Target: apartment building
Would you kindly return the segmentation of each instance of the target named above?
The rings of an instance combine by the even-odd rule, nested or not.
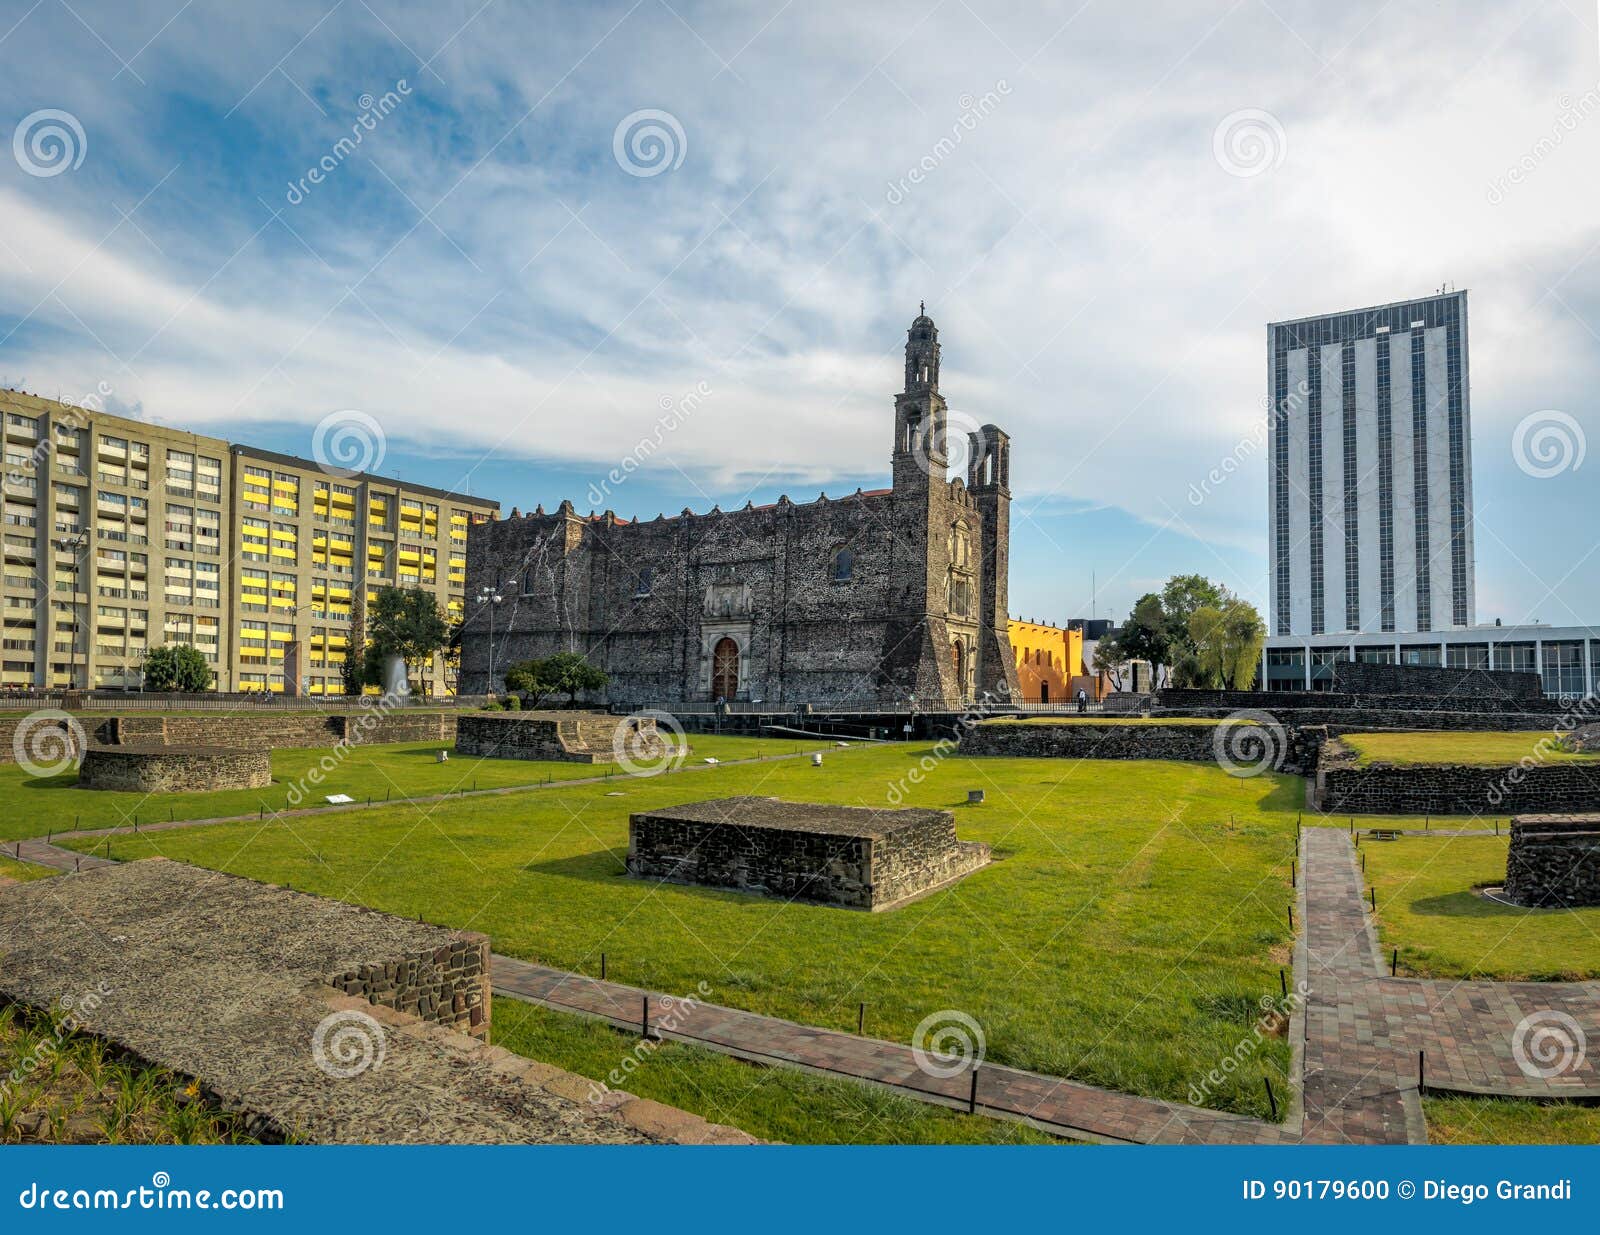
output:
[[[465,618],[466,544],[469,525],[496,517],[498,504],[446,491],[363,474],[347,478],[330,474],[312,461],[236,444],[231,451],[231,475],[236,511],[233,527],[236,581],[227,620],[236,648],[236,689],[323,695],[341,693],[344,660],[365,644],[364,614],[381,587],[427,590],[456,622]],[[454,691],[454,667],[442,654],[425,675],[428,694],[446,694]]]
[[[193,644],[214,668],[216,690],[318,695],[341,694],[343,661],[363,645],[365,605],[381,585],[426,588],[455,619],[464,615],[466,528],[474,521],[496,517],[497,503],[363,474],[347,478],[329,475],[315,463],[18,392],[0,391],[4,453],[0,689],[140,689],[145,651],[164,642]],[[453,669],[441,656],[425,677],[429,694],[453,690]]]

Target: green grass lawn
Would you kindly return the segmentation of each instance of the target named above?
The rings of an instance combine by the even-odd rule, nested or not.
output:
[[[487,932],[498,951],[593,974],[604,951],[613,979],[676,994],[708,984],[708,1000],[813,1024],[854,1030],[858,1002],[866,1002],[870,1035],[905,1042],[924,1018],[952,1008],[977,1019],[986,1033],[989,1060],[1178,1101],[1246,1037],[1289,960],[1288,871],[1302,782],[1286,777],[1235,778],[1204,764],[947,758],[915,784],[910,778],[931,745],[857,746],[830,754],[822,769],[795,759],[517,795],[122,837],[114,845],[117,858],[161,854],[440,923]],[[738,792],[882,807],[894,787],[910,805],[954,808],[962,838],[992,843],[997,861],[948,889],[887,913],[871,914],[627,878],[623,872],[629,811]],[[1204,1100],[1221,1108],[1266,1116],[1265,1076],[1282,1089],[1288,1046],[1271,1039]],[[986,788],[986,805],[966,807],[966,791]]]
[[[1439,1144],[1468,1145],[1559,1144],[1600,1145],[1600,1107],[1567,1103],[1543,1104],[1524,1100],[1458,1097],[1425,1098],[1423,1104],[1430,1142]]]
[[[603,1083],[629,1059],[637,1063],[616,1088],[696,1113],[711,1121],[736,1126],[760,1138],[794,1144],[1063,1144],[1059,1139],[1018,1123],[981,1116],[971,1117],[875,1086],[777,1066],[759,1066],[683,1043],[665,1042],[639,1055],[639,1039],[597,1021],[505,998],[495,999],[492,1012],[493,1036],[496,1045]]]
[[[1214,727],[1224,722],[1217,718],[1175,717],[1155,717],[1139,715],[1118,716],[1110,715],[1069,715],[1053,715],[998,717],[981,722],[986,725],[1079,725],[1102,726],[1146,725]],[[1258,722],[1245,718],[1230,722],[1240,724],[1254,724]]]
[[[1364,841],[1368,882],[1376,889],[1381,940],[1385,954],[1399,947],[1401,971],[1425,977],[1513,980],[1573,980],[1600,977],[1600,909],[1531,909],[1501,905],[1478,894],[1475,887],[1503,882],[1509,840],[1503,837],[1415,837],[1388,842]]]
[[[278,749],[271,753],[273,783],[270,788],[186,794],[144,794],[78,789],[76,771],[45,778],[30,776],[16,764],[0,764],[0,798],[11,805],[0,817],[0,840],[14,840],[75,828],[104,828],[157,820],[229,817],[299,807],[323,806],[327,794],[345,793],[358,800],[428,796],[455,791],[532,784],[545,781],[600,776],[616,771],[616,766],[456,756],[449,741],[357,746],[340,762],[331,747]],[[700,763],[708,756],[730,760],[830,748],[832,741],[780,738],[758,738],[691,734],[689,763]],[[311,770],[330,767],[319,786],[306,779]],[[439,749],[452,750],[448,763],[435,762]]]
[[[23,862],[19,862],[0,856],[0,877],[21,882],[50,876],[59,873],[53,869]]]
[[[1447,764],[1496,766],[1516,764],[1525,757],[1547,762],[1600,759],[1600,753],[1574,753],[1559,749],[1549,731],[1521,732],[1441,732],[1351,733],[1339,739],[1357,755],[1359,764]]]

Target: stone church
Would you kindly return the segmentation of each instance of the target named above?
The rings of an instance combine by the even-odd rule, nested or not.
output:
[[[936,325],[924,312],[911,323],[905,348],[905,386],[894,402],[892,487],[800,504],[783,497],[769,505],[645,520],[576,513],[571,503],[473,526],[468,533],[467,621],[461,636],[461,690],[468,694],[500,689],[507,666],[572,650],[609,674],[606,702],[633,707],[725,700],[764,708],[916,706],[918,710],[957,709],[986,693],[1013,698],[1018,680],[1008,637],[1009,438],[992,424],[969,434],[967,476],[948,480],[947,405],[939,390],[940,347]],[[475,603],[487,587],[500,603]]]

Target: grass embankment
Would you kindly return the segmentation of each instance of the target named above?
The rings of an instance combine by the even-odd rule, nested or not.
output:
[[[1439,836],[1363,842],[1367,881],[1376,890],[1378,923],[1384,952],[1399,947],[1401,972],[1424,977],[1511,980],[1574,980],[1600,977],[1600,907],[1576,909],[1533,909],[1502,904],[1484,897],[1477,889],[1504,882],[1508,841],[1504,836]]]
[[[76,1030],[62,1013],[53,1019],[12,1004],[0,1006],[0,1144],[43,1142],[58,1144],[208,1144],[249,1142],[242,1119],[222,1112],[202,1096],[198,1087],[165,1070],[122,1058],[100,1041]]]
[[[1567,1103],[1543,1103],[1521,1100],[1458,1097],[1424,1098],[1423,1107],[1431,1143],[1461,1145],[1571,1144],[1576,1145],[1600,1145],[1600,1107]]]
[[[1201,764],[946,758],[914,784],[911,775],[933,748],[920,742],[836,751],[819,770],[804,760],[737,766],[526,794],[121,837],[114,856],[163,855],[491,935],[498,951],[566,969],[596,974],[604,951],[612,979],[678,995],[708,984],[707,1000],[811,1024],[854,1030],[859,1002],[867,1003],[869,1034],[907,1043],[924,1017],[952,1008],[976,1019],[986,1034],[988,1060],[1179,1101],[1246,1037],[1289,960],[1288,871],[1302,782],[1272,775],[1243,781]],[[908,805],[954,808],[961,837],[994,845],[997,861],[947,889],[887,913],[872,914],[628,878],[624,871],[629,811],[742,792],[882,808],[893,790]],[[1289,1048],[1271,1038],[1203,1100],[1219,1107],[1266,1116],[1264,1077],[1282,1090]],[[986,788],[986,805],[966,807],[966,791]]]
[[[326,805],[325,795],[345,793],[359,802],[417,798],[460,791],[536,784],[551,780],[578,779],[619,773],[616,765],[456,756],[449,741],[432,742],[354,746],[341,758],[332,747],[286,748],[271,752],[273,783],[269,788],[198,793],[143,794],[79,789],[75,770],[48,777],[32,776],[17,764],[0,764],[0,798],[10,807],[0,815],[0,840],[16,840],[76,828],[105,828],[172,819],[225,818]],[[832,741],[780,738],[751,738],[692,734],[688,764],[701,763],[707,756],[726,760],[752,758],[830,748]],[[440,749],[453,751],[447,763],[435,762]],[[317,768],[320,785],[308,777]]]
[[[1418,764],[1492,766],[1511,766],[1526,758],[1547,762],[1600,761],[1600,753],[1580,753],[1563,750],[1550,732],[1440,732],[1348,733],[1340,740],[1356,754],[1358,765],[1386,764],[1395,765]]]

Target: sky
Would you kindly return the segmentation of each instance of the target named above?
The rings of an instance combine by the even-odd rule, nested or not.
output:
[[[505,509],[561,502],[639,517],[886,485],[906,329],[924,300],[943,342],[942,390],[954,413],[1002,426],[1013,438],[1011,610],[1041,620],[1120,615],[1172,573],[1203,572],[1266,609],[1266,322],[1468,288],[1479,621],[1600,623],[1599,459],[1584,463],[1600,380],[1600,32],[1593,3],[1030,2],[742,3],[299,0],[5,0],[0,5],[0,139],[0,370],[0,384],[309,457],[336,449],[386,475],[499,499]]]

